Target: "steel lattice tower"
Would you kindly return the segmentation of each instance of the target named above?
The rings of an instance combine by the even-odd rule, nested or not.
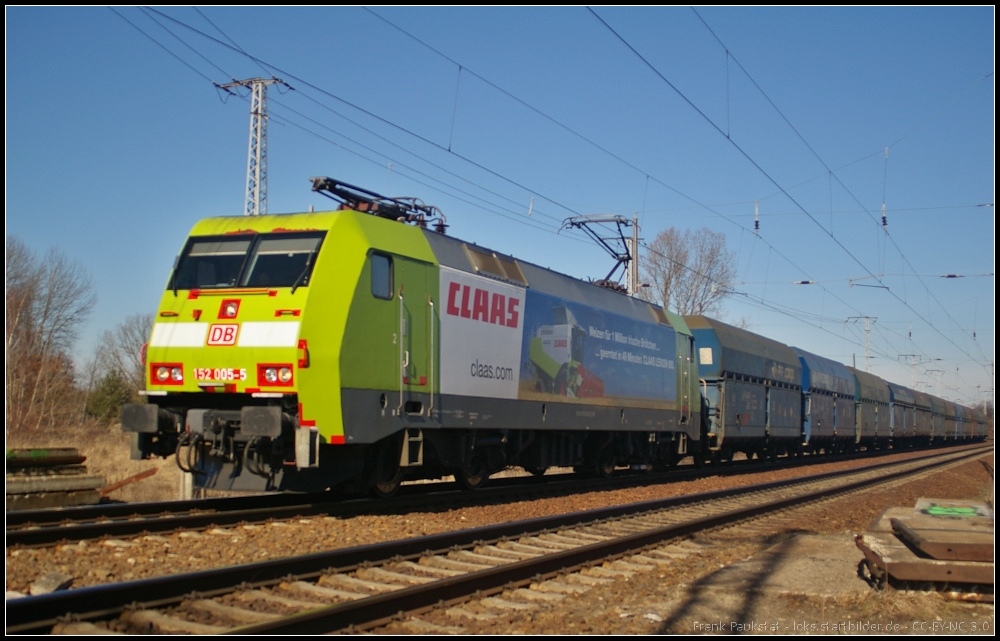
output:
[[[218,86],[226,90],[236,87],[247,87],[251,89],[250,128],[248,150],[246,190],[246,198],[244,215],[263,215],[267,213],[267,86],[273,84],[286,84],[278,78],[265,79],[259,77]]]

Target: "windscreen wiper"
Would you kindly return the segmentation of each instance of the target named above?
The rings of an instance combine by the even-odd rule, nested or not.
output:
[[[310,252],[308,257],[304,268],[300,274],[294,282],[290,292],[293,294],[309,270],[314,252]]]

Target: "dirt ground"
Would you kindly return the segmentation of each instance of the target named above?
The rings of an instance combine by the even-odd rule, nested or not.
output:
[[[151,469],[157,469],[155,475],[112,492],[107,497],[112,500],[130,502],[173,500],[179,497],[180,472],[172,457],[165,459],[138,461],[130,460],[130,435],[123,433],[119,425],[101,426],[89,421],[73,429],[66,428],[56,432],[44,431],[28,435],[6,435],[6,449],[33,448],[75,448],[87,459],[84,463],[89,474],[102,475],[106,486]]]
[[[439,625],[461,625],[467,633],[480,634],[903,634],[994,634],[994,605],[966,603],[935,593],[881,592],[871,589],[855,575],[862,554],[849,546],[837,569],[844,584],[826,585],[823,577],[801,576],[804,589],[785,591],[747,588],[716,580],[722,572],[775,546],[783,546],[801,535],[827,535],[849,541],[887,507],[912,506],[921,497],[986,500],[993,503],[992,455],[915,481],[825,503],[819,506],[756,522],[695,538],[705,551],[661,568],[595,588],[582,595],[530,614],[517,614],[490,621],[458,621],[439,611],[420,617]],[[397,622],[379,632],[405,633],[409,630]]]

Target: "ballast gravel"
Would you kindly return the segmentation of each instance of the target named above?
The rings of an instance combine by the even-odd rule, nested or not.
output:
[[[6,548],[6,590],[27,594],[33,581],[54,571],[74,577],[70,589],[105,583],[137,580],[401,539],[544,516],[778,480],[795,476],[862,467],[881,461],[921,456],[927,452],[915,452],[862,460],[822,462],[804,469],[769,470],[765,467],[730,476],[708,476],[692,481],[665,482],[642,487],[595,492],[497,505],[466,507],[440,512],[356,516],[351,518],[311,517],[262,524],[214,528],[205,531],[162,534],[54,545],[41,548]],[[824,528],[865,527],[874,515],[871,506],[847,506],[843,515],[832,512],[821,521]],[[968,498],[946,487],[936,494],[939,498]],[[907,504],[890,501],[887,505]]]

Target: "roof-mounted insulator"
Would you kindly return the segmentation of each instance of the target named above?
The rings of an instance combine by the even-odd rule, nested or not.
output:
[[[594,284],[626,295],[629,293],[627,287],[617,282],[606,279],[599,279],[591,282]]]

